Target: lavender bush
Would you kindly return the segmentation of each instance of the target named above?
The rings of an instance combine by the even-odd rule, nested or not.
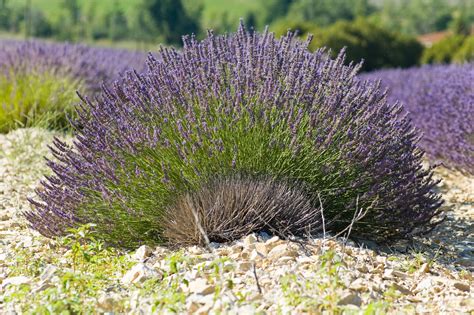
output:
[[[474,174],[474,64],[469,63],[461,65],[448,65],[426,66],[404,70],[382,70],[360,76],[364,79],[381,79],[384,86],[389,88],[388,98],[390,102],[400,101],[416,127],[421,130],[422,136],[420,145],[430,159],[434,162],[441,163],[446,166],[467,173]]]
[[[324,222],[326,228],[336,232],[346,229],[357,213],[366,213],[352,228],[352,236],[384,241],[409,235],[418,227],[420,232],[428,229],[439,213],[440,197],[433,193],[432,170],[423,170],[421,164],[422,153],[416,146],[418,136],[406,118],[395,119],[401,110],[400,106],[387,103],[379,88],[355,79],[359,66],[344,66],[343,52],[334,61],[322,50],[312,53],[307,50],[309,41],[301,42],[290,33],[279,40],[266,31],[262,34],[246,31],[242,25],[236,34],[215,37],[212,33],[202,41],[185,36],[183,49],[162,48],[157,57],[149,55],[146,73],[129,72],[123,81],[103,90],[100,101],[85,98],[79,110],[75,143],[71,147],[57,139],[51,148],[56,158],[48,163],[54,174],[43,181],[36,200],[31,200],[35,208],[25,214],[32,227],[47,236],[61,235],[69,228],[85,223],[94,223],[98,234],[111,245],[134,246],[141,243],[198,243],[207,237],[209,241],[229,240],[257,230],[280,231],[281,236],[314,234],[320,231]],[[270,198],[270,190],[275,190],[275,199]],[[243,225],[248,228],[231,230]]]
[[[66,115],[72,113],[72,104],[79,101],[75,93],[76,89],[91,95],[98,94],[102,83],[110,83],[127,70],[132,68],[141,69],[145,58],[144,54],[133,52],[103,48],[94,48],[81,45],[51,43],[39,41],[24,41],[0,40],[0,132],[5,132],[19,125],[23,126],[45,122],[44,126],[56,128],[67,126]]]

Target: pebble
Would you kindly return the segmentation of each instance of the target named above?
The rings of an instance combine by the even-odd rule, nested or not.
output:
[[[398,283],[394,282],[392,285],[395,289],[402,293],[406,295],[413,295],[413,292],[407,288],[402,285]]]
[[[98,300],[96,305],[104,311],[113,311],[114,307],[116,303],[115,299],[112,296],[108,295],[102,295]]]
[[[362,300],[359,295],[354,293],[351,293],[346,295],[338,301],[338,305],[354,305],[358,307],[360,307],[362,304]]]
[[[243,239],[244,245],[248,247],[248,246],[256,243],[257,241],[257,237],[253,234],[251,234],[249,235]]]
[[[363,279],[359,278],[358,278],[350,284],[349,288],[354,290],[357,291],[361,291],[361,292],[369,290]]]
[[[50,280],[58,270],[58,267],[57,267],[53,265],[47,265],[47,266],[43,271],[40,276],[40,281],[42,282],[46,282]]]
[[[7,278],[2,281],[2,287],[4,288],[9,285],[15,285],[30,284],[31,282],[31,278],[24,276],[14,276],[16,277],[11,277]]]
[[[455,282],[454,281],[453,286],[456,288],[462,291],[469,292],[470,290],[470,286],[462,282]]]
[[[146,245],[141,245],[136,251],[133,256],[133,259],[137,261],[142,261],[146,260],[146,258],[150,257],[153,252],[153,249],[150,247]]]
[[[188,288],[190,292],[203,295],[207,295],[213,293],[215,289],[215,285],[208,284],[207,280],[202,278],[197,279],[190,282]]]
[[[149,267],[142,263],[138,263],[125,273],[121,280],[123,284],[139,283],[151,278],[156,278],[160,279],[162,278],[162,274],[156,270]]]
[[[268,259],[272,259],[275,260],[279,258],[284,256],[291,257],[296,257],[298,256],[298,252],[294,249],[290,248],[288,244],[284,243],[284,244],[277,245],[271,249],[267,256]]]

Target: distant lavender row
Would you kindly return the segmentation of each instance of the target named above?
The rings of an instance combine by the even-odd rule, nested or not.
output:
[[[118,78],[127,70],[134,69],[140,70],[144,68],[146,56],[145,53],[140,52],[107,48],[90,47],[85,45],[62,43],[56,43],[33,40],[26,41],[12,40],[0,40],[0,73],[7,73],[11,71],[26,73],[47,71],[59,76],[66,76],[83,81],[89,92],[93,93],[99,91],[103,82],[109,83]]]
[[[462,65],[447,65],[427,66],[403,70],[384,70],[362,75],[363,79],[382,79],[382,84],[390,90],[388,96],[390,102],[398,100],[404,105],[415,126],[421,130],[423,134],[420,145],[426,152],[429,158],[446,166],[474,174],[474,64],[470,63]]]

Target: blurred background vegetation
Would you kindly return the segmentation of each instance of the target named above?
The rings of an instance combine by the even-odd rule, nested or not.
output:
[[[234,31],[242,17],[247,25],[261,31],[266,25],[278,35],[285,34],[288,29],[297,30],[302,38],[312,33],[314,37],[310,49],[326,46],[336,52],[346,46],[348,59],[356,61],[365,60],[363,70],[369,71],[375,69],[389,67],[407,67],[422,63],[444,63],[474,61],[474,0],[224,0],[4,0],[0,0],[0,37],[38,37],[64,41],[83,42],[137,49],[153,49],[158,43],[180,46],[181,35],[193,33],[202,38],[209,28],[218,33]]]

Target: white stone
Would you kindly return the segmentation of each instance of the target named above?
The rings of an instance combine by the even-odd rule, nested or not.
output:
[[[244,273],[251,269],[252,267],[252,263],[248,261],[242,261],[244,262],[239,262],[237,268],[239,271]]]
[[[251,245],[257,242],[257,237],[253,234],[251,234],[247,236],[243,239],[244,244],[247,246]]]
[[[277,259],[284,256],[293,257],[297,257],[298,255],[297,251],[293,250],[294,249],[289,248],[288,244],[281,244],[276,246],[271,249],[267,256],[270,259]]]
[[[190,292],[203,295],[207,295],[213,293],[215,290],[215,286],[210,284],[208,284],[206,280],[202,278],[197,279],[190,282],[188,288]]]
[[[50,280],[51,279],[58,269],[56,266],[52,265],[48,265],[43,271],[40,277],[41,282],[46,282]]]
[[[151,278],[160,278],[161,280],[162,275],[161,273],[155,270],[150,268],[144,264],[143,263],[139,263],[134,266],[123,276],[121,280],[123,284],[139,283]]]
[[[116,303],[115,304],[115,300],[112,296],[104,295],[98,299],[97,306],[103,310],[106,311],[111,311],[113,310]]]
[[[362,303],[362,300],[359,295],[354,293],[351,293],[346,295],[338,301],[338,305],[354,305],[360,307]]]
[[[23,276],[16,276],[14,277],[10,277],[6,279],[2,282],[2,287],[5,287],[9,285],[16,285],[29,284],[31,283],[31,279],[29,277]]]
[[[366,284],[365,284],[363,279],[359,278],[355,280],[350,284],[349,288],[354,290],[357,291],[367,291],[368,289]]]
[[[150,257],[153,252],[153,249],[150,247],[146,245],[141,245],[136,251],[133,256],[133,259],[139,261],[143,261],[147,258]]]
[[[469,292],[470,290],[470,286],[467,284],[460,282],[455,282],[454,281],[453,286],[456,288],[462,291]]]

